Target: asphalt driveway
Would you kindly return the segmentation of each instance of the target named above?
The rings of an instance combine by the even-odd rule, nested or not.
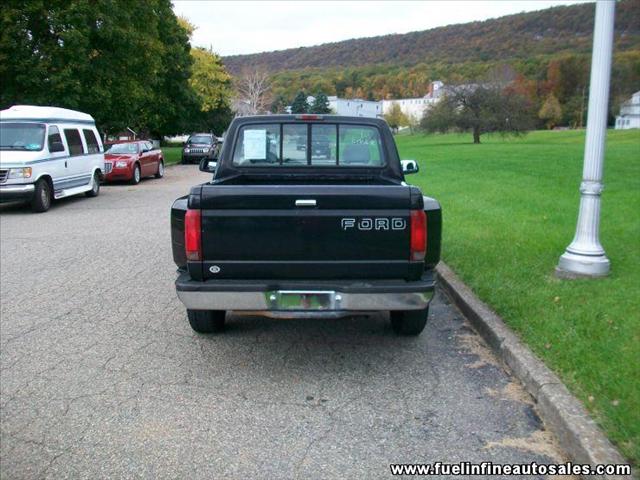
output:
[[[56,202],[47,214],[33,214],[20,205],[0,205],[0,478],[388,478],[390,463],[485,461],[500,463],[556,462],[562,457],[525,395],[440,292],[432,304],[430,323],[419,338],[394,337],[385,314],[336,320],[279,320],[243,317],[228,318],[228,332],[216,337],[192,333],[174,290],[175,268],[170,255],[169,210],[172,200],[208,177],[192,165],[167,168],[164,180],[147,179],[137,186],[106,185],[97,199],[80,197]]]

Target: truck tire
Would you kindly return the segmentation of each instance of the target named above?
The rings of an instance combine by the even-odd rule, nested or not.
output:
[[[31,201],[31,205],[32,211],[39,213],[45,212],[50,208],[52,200],[52,194],[51,187],[48,181],[42,178],[37,181],[35,185],[33,197]]]
[[[423,310],[399,311],[394,311],[390,312],[391,324],[393,330],[397,335],[415,336],[419,335],[424,329],[428,320],[429,306]]]
[[[191,310],[187,309],[187,314],[189,322],[193,330],[199,333],[218,333],[224,331],[225,319],[225,311],[213,310]]]

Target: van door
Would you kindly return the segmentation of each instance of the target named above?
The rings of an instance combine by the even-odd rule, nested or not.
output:
[[[68,168],[69,174],[65,180],[58,185],[54,184],[54,190],[75,188],[87,185],[91,182],[92,172],[89,166],[88,158],[84,155],[87,153],[78,128],[72,127],[66,127],[63,131],[69,151]]]
[[[62,137],[60,127],[55,125],[49,125],[47,137],[48,160],[40,165],[38,165],[38,174],[46,174],[50,175],[54,183],[69,175],[68,162],[68,150]],[[62,150],[58,151],[60,147],[62,144]]]
[[[82,130],[87,152],[87,156],[84,167],[89,174],[93,173],[94,168],[98,168],[104,173],[104,154],[101,149],[99,141],[94,130],[86,128]]]

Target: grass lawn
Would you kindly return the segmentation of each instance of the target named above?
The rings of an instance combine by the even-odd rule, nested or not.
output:
[[[601,241],[611,261],[611,275],[606,279],[561,281],[555,278],[553,273],[559,257],[573,238],[577,216],[584,144],[584,131],[537,131],[520,138],[506,138],[484,135],[480,145],[472,145],[471,134],[423,135],[403,135],[396,137],[402,159],[417,159],[422,171],[407,179],[441,202],[444,222],[443,258],[480,297],[492,306],[521,337],[563,380],[583,402],[621,451],[638,466],[640,459],[640,130],[608,132],[604,176],[605,188],[602,199]]]
[[[181,153],[182,147],[161,147],[164,157],[165,165],[170,165],[179,163],[181,160]]]

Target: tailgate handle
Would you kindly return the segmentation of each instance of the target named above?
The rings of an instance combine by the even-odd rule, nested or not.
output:
[[[295,206],[298,207],[315,207],[316,205],[316,200],[314,199],[297,199],[295,202]]]

